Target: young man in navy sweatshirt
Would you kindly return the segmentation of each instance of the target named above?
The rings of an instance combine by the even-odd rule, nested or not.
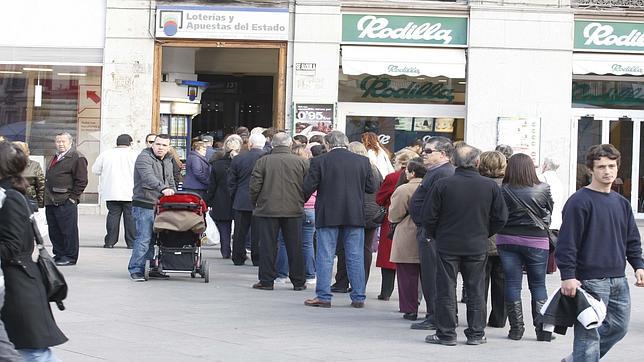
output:
[[[620,153],[615,147],[609,144],[591,146],[586,155],[586,165],[592,177],[591,183],[573,194],[563,208],[563,221],[555,254],[562,281],[561,290],[565,296],[574,297],[578,287],[595,294],[607,305],[607,315],[602,325],[597,329],[586,329],[579,323],[575,323],[573,351],[564,361],[598,361],[620,340],[627,334],[631,306],[629,288],[625,274],[626,259],[635,270],[636,286],[644,288],[644,261],[642,257],[641,241],[630,204],[626,198],[610,189],[616,177],[620,161]]]

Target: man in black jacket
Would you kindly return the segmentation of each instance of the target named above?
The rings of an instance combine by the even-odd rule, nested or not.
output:
[[[262,134],[254,134],[249,137],[250,152],[241,153],[232,160],[228,173],[228,186],[230,194],[233,199],[234,220],[235,228],[233,236],[232,260],[235,265],[243,265],[247,258],[246,254],[245,241],[248,234],[252,227],[252,214],[253,206],[250,199],[249,192],[249,185],[251,174],[257,160],[266,153],[263,149],[265,145],[266,139]],[[252,235],[251,230],[251,258],[254,266],[259,266],[259,261],[258,238]]]
[[[432,187],[437,180],[454,175],[455,167],[449,162],[453,151],[452,141],[444,137],[433,137],[423,146],[423,158],[428,170],[423,179],[421,184],[410,199],[410,215],[417,226],[417,239],[419,246],[419,250],[421,273],[421,286],[426,305],[427,314],[424,321],[412,324],[411,328],[425,330],[434,329],[434,314],[436,299],[436,252],[434,242],[427,238],[425,230],[422,226],[422,220],[423,210],[429,210],[431,202],[428,197]]]
[[[324,137],[330,151],[312,159],[309,170],[304,182],[304,200],[308,200],[314,191],[318,191],[315,208],[316,224],[318,239],[316,257],[316,270],[317,274],[316,293],[317,297],[304,301],[307,306],[330,308],[332,295],[330,288],[334,258],[338,241],[344,242],[347,270],[352,289],[350,296],[352,301],[351,306],[355,308],[363,308],[365,298],[365,280],[363,255],[365,218],[364,213],[364,193],[375,193],[370,163],[367,157],[352,153],[346,149],[349,143],[346,135],[339,131],[333,131]]]
[[[54,258],[57,265],[62,266],[74,265],[77,263],[79,247],[78,220],[78,204],[80,197],[88,183],[87,159],[73,147],[73,138],[69,133],[64,132],[55,135],[55,144],[58,152],[53,158],[46,172],[45,185],[45,208],[49,234],[53,249]]]
[[[430,238],[436,242],[437,260],[437,273],[436,334],[427,336],[425,340],[428,343],[456,346],[456,317],[455,292],[457,272],[461,272],[468,297],[467,308],[468,327],[465,331],[467,338],[467,344],[476,345],[486,342],[484,333],[486,314],[486,303],[484,295],[484,279],[488,237],[497,233],[504,225],[509,215],[500,189],[492,179],[480,176],[478,170],[480,150],[468,145],[463,145],[454,151],[453,160],[457,168],[454,175],[437,181],[430,194],[431,206],[423,217],[423,223]]]
[[[255,207],[253,214],[255,220],[255,228],[252,232],[258,235],[261,240],[260,264],[258,274],[259,282],[253,285],[254,289],[271,290],[277,274],[275,264],[278,247],[278,231],[282,231],[288,256],[289,274],[294,290],[298,291],[306,289],[304,271],[304,263],[302,251],[302,218],[304,214],[304,206],[303,182],[309,166],[307,160],[292,153],[290,147],[293,141],[286,133],[281,132],[274,135],[271,142],[272,152],[256,161],[249,184],[251,202]]]

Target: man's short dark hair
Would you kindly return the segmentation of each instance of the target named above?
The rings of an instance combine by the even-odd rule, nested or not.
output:
[[[131,145],[133,140],[131,136],[128,134],[122,134],[118,136],[116,140],[116,145],[119,146],[129,146]]]
[[[423,147],[427,147],[428,146],[433,147],[434,150],[442,152],[449,158],[453,155],[454,148],[451,140],[445,137],[439,136],[437,137],[433,137],[428,140]]]
[[[158,135],[154,133],[150,133],[146,135],[145,140],[146,142],[147,140],[150,136],[152,136],[156,137]]]
[[[500,144],[496,146],[495,151],[498,151],[502,153],[506,158],[506,160],[510,160],[509,159],[513,154],[514,153],[512,147],[508,145],[504,144]]]
[[[308,140],[306,136],[300,134],[298,135],[293,136],[293,140],[298,141],[300,143],[305,145],[308,144]]]
[[[594,161],[599,160],[603,157],[607,157],[611,160],[617,160],[617,165],[619,168],[621,161],[621,153],[611,144],[597,144],[599,145],[594,145],[589,148],[586,154],[586,166],[589,170],[593,170],[594,166]]]
[[[170,135],[166,134],[158,134],[157,136],[156,134],[155,140],[156,142],[156,138],[166,139],[169,140],[171,139]]]
[[[413,173],[414,173],[416,177],[420,178],[424,177],[427,171],[427,169],[425,165],[424,164],[423,159],[419,157],[416,157],[408,161],[407,167],[406,167],[408,172]]]
[[[420,147],[422,148],[424,143],[422,139],[416,138],[418,139],[414,139],[408,146],[409,147]]]
[[[314,135],[309,139],[309,143],[311,143],[316,142],[320,144],[324,144],[324,136],[322,135]]]

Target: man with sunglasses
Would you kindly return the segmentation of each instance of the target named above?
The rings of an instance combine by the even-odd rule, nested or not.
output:
[[[154,143],[155,139],[157,135],[153,133],[149,133],[151,134],[146,135],[145,139],[146,145],[147,148],[151,148]]]
[[[456,168],[449,162],[454,148],[451,141],[444,137],[433,137],[427,141],[423,148],[422,156],[425,164],[428,169],[420,185],[411,198],[409,212],[414,222],[417,226],[417,240],[419,244],[422,290],[426,305],[427,314],[425,320],[411,325],[411,329],[427,330],[434,329],[434,310],[436,298],[436,253],[433,242],[426,237],[422,222],[424,209],[431,207],[428,196],[434,183],[441,178],[452,176]]]

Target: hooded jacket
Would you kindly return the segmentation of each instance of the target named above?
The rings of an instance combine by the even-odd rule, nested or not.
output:
[[[168,153],[162,160],[155,156],[151,148],[146,148],[138,155],[135,165],[134,173],[133,206],[152,209],[162,194],[163,190],[169,188],[176,189],[173,173],[173,167],[172,158]]]

